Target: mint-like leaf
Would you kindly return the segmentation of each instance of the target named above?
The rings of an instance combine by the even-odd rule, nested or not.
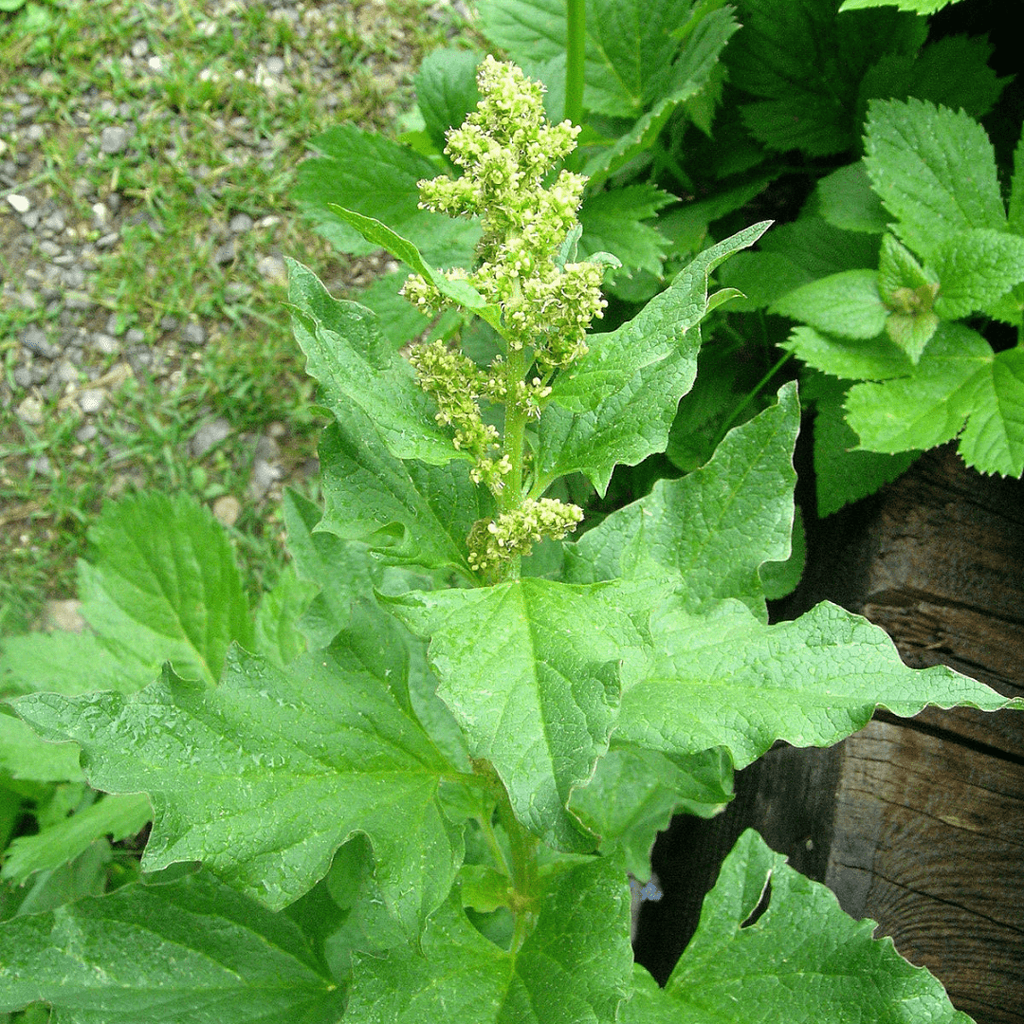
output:
[[[653,224],[644,223],[656,215],[659,209],[673,201],[673,197],[651,185],[635,185],[603,192],[586,199],[579,215],[585,240],[581,247],[581,259],[601,250],[613,253],[623,266],[623,275],[635,269],[645,270],[656,276],[661,274],[668,243]],[[609,275],[613,281],[620,275]]]
[[[587,4],[584,106],[591,111],[616,117],[636,117],[655,100],[681,88],[697,71],[679,53],[683,42],[673,30],[687,23],[694,9],[691,0],[592,0]],[[495,0],[481,9],[481,28],[488,39],[507,51],[518,64],[530,65],[565,57],[567,18],[564,2],[557,0]]]
[[[860,120],[857,101],[859,85],[869,67],[886,53],[913,50],[922,40],[913,18],[885,11],[837,17],[833,0],[808,0],[797,5],[786,0],[738,0],[737,17],[743,28],[729,47],[727,58],[732,83],[758,99],[740,108],[748,131],[766,146],[779,151],[797,149],[816,157],[845,151],[855,146]]]
[[[814,424],[814,472],[818,517],[826,517],[848,504],[875,492],[904,472],[917,458],[919,453],[915,451],[885,454],[859,449],[857,436],[844,418],[844,406],[848,386],[841,381],[821,375],[813,379],[813,385],[801,388],[804,398],[813,398],[816,413]]]
[[[935,305],[936,313],[946,319],[958,319],[979,311],[998,313],[996,302],[1024,279],[1024,237],[988,228],[979,228],[953,234],[937,246],[933,255],[934,267],[941,285]]]
[[[980,118],[989,113],[1012,78],[998,76],[989,63],[994,47],[987,36],[969,37],[961,34],[937,39],[915,52],[888,53],[877,61],[866,73],[860,83],[859,96],[863,103],[872,98],[903,100],[911,96],[955,109],[962,109],[975,118]]]
[[[156,678],[164,661],[171,660],[179,673],[214,684],[220,676],[229,644],[253,645],[253,627],[239,572],[224,528],[189,495],[181,491],[173,498],[149,491],[107,505],[88,534],[92,546],[91,561],[78,561],[78,576],[82,613],[96,634],[37,634],[5,641],[0,667],[4,684],[18,690],[51,689],[68,694],[110,688],[130,693]]]
[[[844,0],[839,9],[840,13],[848,11],[887,6],[896,7],[900,10],[907,11],[922,15],[932,14],[951,4],[959,2],[961,0]]]
[[[1012,349],[996,354],[981,336],[960,324],[942,322],[912,375],[876,383],[863,383],[852,386],[846,402],[847,418],[866,450],[893,453],[913,449],[925,450],[960,436],[959,450],[966,463],[982,472],[1018,476],[1024,471],[1024,350]]]
[[[879,295],[877,271],[866,269],[855,269],[821,278],[791,291],[773,304],[770,311],[802,321],[819,330],[846,338],[869,340],[882,332],[890,311]]]
[[[869,106],[865,137],[865,162],[873,185],[889,213],[896,219],[895,231],[910,248],[928,261],[949,236],[973,229],[1005,230],[1006,220],[996,170],[994,151],[982,127],[966,114],[913,99],[904,102],[873,100]]]
[[[856,340],[833,337],[821,333],[810,327],[801,326],[793,329],[786,341],[779,346],[795,354],[810,367],[828,375],[849,380],[881,380],[904,376],[911,372],[913,365],[905,350],[895,344],[887,332],[869,340]]]
[[[688,17],[673,33],[684,40],[683,48],[672,66],[670,79],[660,86],[664,90],[626,132],[622,132],[607,148],[600,149],[588,159],[583,171],[590,179],[590,189],[597,189],[614,173],[652,147],[669,119],[687,102],[692,103],[687,112],[693,115],[692,102],[698,97],[707,97],[716,73],[721,74],[720,57],[729,39],[740,28],[729,7],[714,9],[712,5],[692,6]]]
[[[877,194],[872,190],[863,160],[840,168],[818,180],[816,190],[819,201],[819,213],[829,224],[846,231],[881,233],[887,229],[888,220]]]
[[[449,128],[461,125],[468,114],[475,109],[480,97],[476,79],[477,67],[482,59],[480,53],[470,50],[443,48],[428,53],[424,58],[414,79],[414,85],[418,107],[423,117],[425,129],[438,152],[442,152],[446,144],[446,133]],[[397,226],[397,221],[374,214],[371,215]],[[419,177],[431,178],[437,170],[430,170]],[[351,203],[339,202],[339,205],[353,208]]]
[[[1008,228],[1017,235],[1024,236],[1024,129],[1014,152],[1013,169],[1008,207]]]

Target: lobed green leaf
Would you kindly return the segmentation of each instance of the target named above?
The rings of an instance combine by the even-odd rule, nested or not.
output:
[[[407,679],[410,654],[390,617],[366,607],[328,650],[299,658],[283,670],[235,648],[224,678],[216,691],[181,679],[168,669],[163,680],[128,698],[110,692],[72,699],[49,693],[21,697],[15,709],[45,737],[76,740],[83,749],[83,767],[92,785],[109,793],[149,793],[156,818],[142,865],[151,871],[179,861],[202,860],[231,884],[276,909],[298,898],[325,874],[338,847],[356,833],[365,833],[373,844],[381,886],[393,914],[411,931],[446,897],[461,856],[461,840],[438,803],[438,780],[456,770],[442,757],[408,710]]]
[[[616,1019],[616,1009],[628,991],[632,957],[628,941],[629,895],[623,870],[605,858],[590,858],[580,863],[567,865],[547,876],[539,898],[537,926],[518,950],[506,951],[477,932],[452,900],[431,917],[418,950],[404,949],[357,958],[345,1024],[416,1024],[442,1020],[450,1024],[603,1024]]]
[[[921,671],[905,667],[884,631],[834,605],[822,603],[796,620],[767,626],[738,601],[726,601],[703,615],[689,614],[674,600],[653,613],[650,626],[656,655],[649,674],[639,682],[625,682],[616,731],[618,741],[671,754],[690,754],[716,747],[726,748],[738,769],[752,762],[781,739],[797,746],[831,746],[866,725],[877,708],[883,707],[902,717],[912,717],[929,705],[949,708],[959,704],[993,711],[1012,703],[994,691],[941,665]]]
[[[475,520],[490,516],[493,506],[489,492],[471,482],[466,462],[453,460],[445,466],[433,466],[413,460],[402,461],[389,452],[368,417],[353,408],[338,414],[338,423],[324,432],[320,446],[323,490],[326,508],[320,529],[347,540],[363,540],[389,563],[437,568],[452,567],[471,578],[465,541]]]
[[[394,611],[415,633],[430,638],[429,659],[441,682],[437,691],[466,733],[471,756],[490,761],[507,789],[517,818],[549,844],[569,851],[593,849],[596,841],[567,808],[573,789],[590,778],[597,760],[606,752],[619,701],[621,663],[643,658],[642,591],[615,583],[580,588],[532,577],[493,587],[414,593],[393,600]]]
[[[551,404],[544,409],[537,431],[534,460],[538,492],[558,477],[573,472],[584,472],[603,495],[615,464],[635,465],[651,454],[665,449],[679,399],[693,384],[700,341],[698,326],[709,308],[708,281],[712,270],[736,252],[753,244],[770,224],[763,221],[705,250],[635,317],[616,331],[588,336],[589,352],[567,373],[555,378]]]
[[[384,338],[376,315],[354,302],[333,299],[313,272],[290,259],[289,264],[289,300],[292,305],[294,333],[307,358],[307,372],[319,382],[326,407],[339,417],[353,404],[373,421],[376,431],[395,457],[405,459],[418,459],[438,466],[460,457],[449,437],[436,425],[428,397],[416,383],[412,367]]]
[[[324,972],[295,923],[235,893],[204,873],[165,884],[130,884],[109,895],[81,899],[46,913],[19,916],[0,924],[0,1011],[16,1011],[36,1001],[47,1002],[65,1024],[164,1024],[172,1020],[204,1024],[335,1024],[343,1011],[345,990]]]
[[[789,556],[794,514],[792,454],[801,415],[795,386],[787,385],[780,391],[778,403],[728,433],[707,465],[679,479],[658,481],[649,495],[613,513],[574,544],[566,545],[566,580],[580,584],[619,577],[662,576],[668,570],[677,581],[680,597],[695,612],[732,596],[745,602],[760,618],[767,616],[758,568],[765,562],[782,561]]]
[[[668,828],[673,816],[681,813],[708,818],[719,814],[732,798],[732,764],[721,750],[709,750],[697,755],[671,758],[655,751],[620,747],[612,749],[598,761],[594,776],[585,786],[574,791],[570,809],[601,839],[599,850],[602,855],[622,859],[633,878],[645,880],[650,877],[652,848],[658,833]]]
[[[803,1024],[827,1020],[855,1024],[877,1024],[882,1021],[919,1021],[931,1024],[971,1024],[966,1014],[955,1011],[938,981],[926,969],[912,966],[895,951],[891,939],[872,940],[873,921],[848,919],[829,890],[788,867],[783,856],[774,853],[754,831],[743,833],[723,865],[717,882],[705,901],[698,928],[663,990],[638,968],[634,995],[619,1017],[623,1024],[698,1024],[727,1019],[732,1024],[761,1024],[768,1019]]]

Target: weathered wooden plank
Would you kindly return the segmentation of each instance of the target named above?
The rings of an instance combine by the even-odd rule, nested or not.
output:
[[[852,917],[872,917],[912,962],[928,967],[942,979],[958,1007],[986,1021],[1018,1024],[1024,1020],[1024,990],[1021,967],[1024,962],[1024,773],[1020,765],[896,723],[876,721],[845,742],[836,801],[834,830],[825,880]]]

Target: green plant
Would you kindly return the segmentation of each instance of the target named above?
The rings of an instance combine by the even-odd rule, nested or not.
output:
[[[732,304],[705,325],[712,342],[701,354],[701,386],[683,401],[665,456],[631,474],[620,470],[615,493],[629,499],[648,490],[652,478],[689,471],[705,462],[728,429],[769,405],[773,392],[796,368],[782,317],[763,315],[771,300],[799,285],[853,268],[878,266],[878,236],[886,227],[875,199],[872,224],[840,227],[807,198],[858,185],[835,168],[856,159],[867,112],[915,97],[929,104],[962,108],[973,119],[991,113],[1007,83],[988,64],[992,46],[982,38],[957,34],[931,35],[929,21],[911,12],[937,9],[942,3],[899,4],[900,10],[860,10],[881,4],[740,0],[733,6],[687,0],[480,0],[479,33],[548,85],[547,110],[556,118],[564,112],[583,128],[569,165],[590,176],[580,212],[580,253],[612,250],[624,265],[605,280],[615,322],[626,320],[703,248],[765,214],[792,221],[766,238],[761,253],[745,253],[723,270],[723,279],[749,295],[743,304]],[[441,226],[418,206],[417,180],[449,167],[442,151],[445,133],[477,101],[471,73],[479,57],[462,49],[430,53],[418,77],[419,114],[396,141],[340,125],[313,142],[320,155],[300,167],[296,199],[321,232],[340,250],[362,252],[371,245],[331,208],[339,205],[385,221],[416,243],[426,257],[447,266],[472,263],[473,224]],[[818,512],[824,515],[874,490],[907,467],[915,455],[899,453],[893,438],[861,444],[839,413],[844,391],[830,380],[805,374],[802,396],[817,407]],[[411,339],[426,331],[448,338],[459,328],[451,315],[432,324],[395,300],[404,272],[399,270],[360,297],[385,320],[389,335]],[[1012,399],[1003,423],[1008,443],[988,463],[1017,473],[1018,385],[1007,378],[1004,390]],[[371,159],[376,169],[371,188],[359,169]],[[969,387],[954,400],[970,407]]]
[[[679,397],[693,384],[702,318],[734,292],[708,292],[711,271],[766,230],[762,222],[706,250],[628,322],[604,334],[587,331],[604,304],[598,285],[611,256],[578,259],[580,176],[550,169],[570,151],[577,129],[545,122],[538,88],[512,66],[487,60],[480,71],[481,104],[448,144],[464,175],[423,183],[426,206],[480,217],[479,261],[471,270],[437,271],[412,243],[378,221],[338,207],[335,214],[414,269],[405,291],[436,315],[454,304],[488,327],[465,335],[467,350],[426,340],[406,360],[367,307],[333,299],[311,271],[292,263],[290,296],[295,331],[333,421],[321,440],[325,511],[291,493],[284,510],[295,567],[251,614],[223,531],[189,499],[146,495],[109,506],[92,532],[94,560],[79,567],[88,635],[19,637],[6,643],[3,680],[19,718],[0,713],[5,795],[48,801],[59,782],[76,815],[42,814],[40,838],[19,836],[3,870],[8,881],[26,881],[76,852],[80,872],[20,892],[7,885],[0,937],[0,1011],[48,1001],[64,1021],[314,1021],[631,1022],[708,1019],[959,1020],[937,982],[841,913],[828,891],[796,874],[752,832],[742,836],[706,903],[700,927],[663,991],[631,960],[627,872],[646,878],[651,842],[675,810],[711,816],[730,799],[732,773],[782,739],[809,746],[833,743],[866,723],[877,705],[908,716],[930,703],[995,709],[1010,702],[950,669],[907,670],[882,631],[828,603],[794,621],[768,626],[763,579],[788,559],[793,521],[791,454],[800,418],[795,386],[726,437],[705,467],[655,489],[568,542],[580,516],[565,478],[581,473],[603,492],[615,467],[664,448]],[[154,817],[138,877],[122,860],[111,875],[109,835],[128,836],[149,813]],[[47,857],[46,833],[61,845]]]
[[[844,449],[909,455],[894,464],[901,469],[917,452],[955,439],[964,462],[982,472],[1018,476],[1024,471],[1024,137],[1018,145],[1009,191],[1009,211],[1004,207],[994,151],[982,127],[966,114],[923,101],[873,101],[868,108],[864,158],[821,179],[811,208],[772,252],[754,256],[730,282],[757,294],[770,310],[802,322],[783,345],[811,369],[827,376],[810,383],[817,400],[816,458],[819,507],[825,513],[877,487],[874,469],[887,463],[844,458]],[[807,268],[807,242],[818,224],[833,248],[830,273]],[[999,340],[997,350],[985,335]]]

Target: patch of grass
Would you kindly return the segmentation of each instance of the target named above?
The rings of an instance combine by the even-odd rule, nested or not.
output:
[[[314,457],[317,414],[288,321],[281,257],[287,253],[307,262],[337,289],[352,269],[334,257],[288,204],[288,190],[310,139],[331,124],[350,120],[378,130],[389,125],[411,100],[411,70],[457,24],[428,16],[429,0],[360,0],[297,3],[284,10],[234,1],[163,0],[142,6],[129,0],[29,0],[19,11],[0,15],[0,118],[15,126],[0,149],[0,162],[16,168],[14,187],[0,187],[0,271],[6,282],[0,313],[0,397],[6,407],[0,439],[0,633],[28,628],[46,599],[74,593],[74,559],[83,552],[85,533],[103,499],[130,488],[189,489],[208,502],[231,494],[242,504],[234,528],[253,591],[278,572],[282,557],[275,488],[262,498],[247,496],[255,438],[272,430],[289,483],[305,484],[301,468]],[[56,244],[80,253],[87,247],[87,306],[70,315],[62,294],[48,296],[37,280],[52,270],[44,239],[27,236],[1,196],[18,190],[36,209],[58,209],[67,223]],[[26,387],[21,334],[38,327],[61,349],[70,338],[113,332],[119,343],[100,351],[83,344],[71,380],[60,387],[39,380]],[[229,438],[197,460],[188,445],[202,425],[216,418],[230,424]],[[84,415],[77,400],[82,390],[102,385],[108,396],[101,410]],[[107,154],[99,144],[104,127],[125,128],[131,135],[123,149]],[[11,414],[28,397],[40,404],[38,422]],[[201,344],[183,340],[186,325],[201,327]],[[130,356],[149,346],[150,368]]]

